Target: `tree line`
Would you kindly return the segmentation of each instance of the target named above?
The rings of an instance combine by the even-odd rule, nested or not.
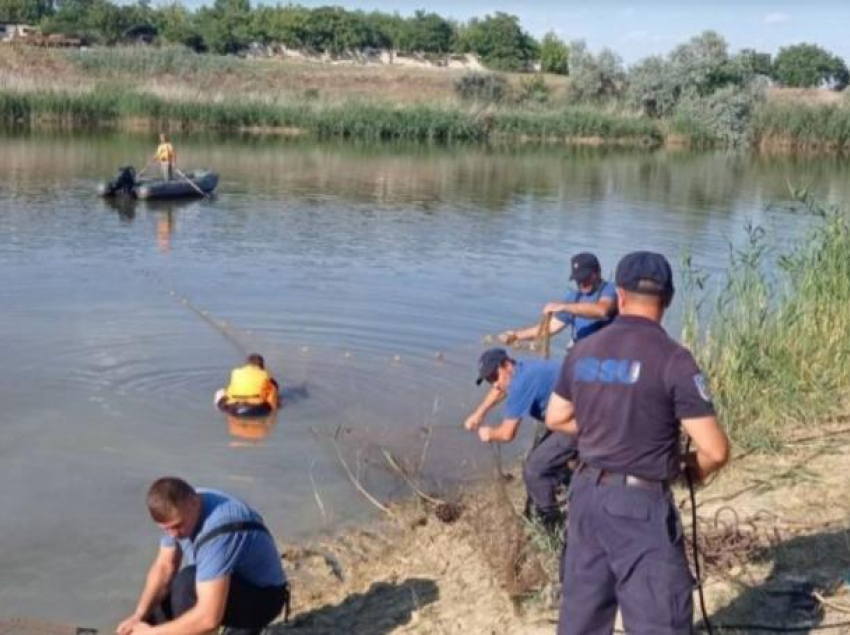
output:
[[[38,24],[43,31],[79,38],[87,44],[112,45],[142,39],[187,46],[198,52],[237,54],[244,51],[253,43],[283,45],[287,47],[335,55],[372,48],[439,56],[455,53],[474,53],[487,66],[495,70],[516,71],[528,70],[545,53],[546,71],[565,72],[566,45],[551,33],[540,43],[522,28],[517,17],[500,12],[463,23],[447,19],[435,13],[420,10],[408,17],[380,12],[351,11],[333,6],[310,8],[294,5],[252,7],[249,0],[217,0],[192,12],[179,2],[154,7],[146,0],[125,4],[102,0],[0,0],[0,22]]]
[[[725,39],[715,32],[707,31],[677,46],[667,56],[650,56],[627,68],[616,54],[606,48],[597,54],[590,53],[583,41],[570,42],[570,97],[577,102],[618,102],[651,118],[668,120],[671,130],[687,137],[694,143],[735,145],[745,143],[751,134],[753,118],[765,98],[765,90],[772,82],[791,87],[814,87],[825,86],[842,91],[850,80],[850,74],[843,59],[815,45],[803,44],[783,47],[773,59],[769,54],[747,49],[731,53]]]
[[[186,46],[196,51],[238,55],[255,42],[262,45],[279,44],[291,48],[335,55],[372,48],[436,56],[471,53],[493,71],[526,71],[538,64],[543,72],[578,75],[579,91],[593,97],[622,93],[626,74],[620,59],[607,48],[594,57],[580,40],[568,45],[551,32],[538,41],[522,28],[518,17],[500,12],[461,23],[421,9],[408,18],[395,13],[352,11],[332,6],[309,8],[296,5],[251,7],[250,0],[217,0],[192,12],[179,2],[153,7],[148,0],[122,4],[108,0],[0,0],[0,22],[36,24],[46,33],[57,33],[81,39],[86,44],[112,45],[142,40]],[[752,76],[763,76],[789,87],[827,86],[842,90],[850,80],[845,60],[814,44],[802,44],[785,47],[775,56],[749,49],[730,56],[721,37],[714,34],[695,45],[681,45],[666,58],[655,56],[646,58],[628,70],[631,86],[642,86],[647,95],[642,104],[648,115],[663,114],[688,91],[705,96],[721,86],[746,84]]]

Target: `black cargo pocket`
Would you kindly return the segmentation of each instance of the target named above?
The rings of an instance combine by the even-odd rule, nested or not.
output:
[[[633,489],[628,489],[612,488],[608,494],[603,505],[605,512],[609,515],[617,518],[634,520],[639,521],[648,521],[651,514],[652,501],[645,496],[644,492]]]
[[[651,612],[653,623],[665,633],[686,634],[692,633],[693,623],[693,591],[695,587],[694,581],[684,561],[679,565],[667,562],[647,563],[647,580],[650,593],[653,599],[653,604]]]
[[[672,501],[668,506],[666,520],[666,526],[667,534],[670,544],[677,547],[682,544],[683,538],[683,529],[680,517]]]

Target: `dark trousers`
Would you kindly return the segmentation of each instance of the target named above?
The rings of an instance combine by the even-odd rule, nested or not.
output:
[[[249,583],[236,576],[231,576],[226,606],[222,625],[237,629],[244,629],[245,633],[258,633],[279,615],[284,605],[284,587],[259,587]],[[180,570],[171,583],[168,593],[160,605],[154,609],[148,617],[149,624],[156,625],[175,619],[193,607],[197,603],[196,588],[196,567],[188,566]]]
[[[562,565],[564,580],[557,635],[609,635],[613,630],[617,607],[621,610],[626,631],[633,635],[688,635],[692,633],[694,582],[685,556],[681,522],[669,490],[660,484],[650,489],[624,485],[623,479],[603,482],[597,471],[578,471],[572,483],[568,529],[569,540]]]
[[[557,510],[557,501],[556,494],[559,484],[568,484],[572,473],[568,466],[568,461],[577,457],[574,439],[565,433],[547,431],[542,439],[531,451],[527,457],[523,471],[523,475],[528,495],[537,507],[541,514],[546,514]]]

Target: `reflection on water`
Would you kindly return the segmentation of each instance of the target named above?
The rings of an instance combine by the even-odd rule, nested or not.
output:
[[[158,213],[157,224],[157,245],[160,252],[167,252],[170,248],[170,240],[175,228],[175,218],[172,210]]]
[[[114,209],[118,216],[122,221],[131,222],[135,219],[136,213],[137,201],[131,198],[122,196],[118,197],[105,197],[102,199],[110,208]]]
[[[189,207],[192,203],[193,199],[186,199],[171,201],[152,201],[144,202],[125,196],[105,197],[101,200],[110,208],[114,210],[122,221],[129,223],[135,220],[138,207],[144,206],[146,212],[153,214],[156,225],[156,242],[159,252],[169,252],[171,238],[176,229],[177,213],[181,207]]]
[[[244,496],[261,510],[276,534],[289,540],[315,532],[325,521],[314,501],[314,487],[337,522],[361,518],[369,513],[341,471],[328,440],[338,430],[352,458],[361,457],[366,484],[384,494],[404,493],[365,460],[379,443],[422,466],[429,485],[444,487],[486,470],[492,455],[459,425],[482,395],[472,382],[483,335],[537,320],[542,306],[566,291],[569,255],[579,250],[595,250],[608,274],[624,251],[639,248],[663,251],[674,261],[686,250],[700,267],[717,271],[749,218],[763,223],[782,240],[797,238],[807,220],[784,209],[788,182],[807,185],[834,201],[848,198],[844,165],[835,159],[760,158],[726,153],[702,154],[598,150],[335,146],[277,139],[196,137],[175,139],[183,165],[216,169],[223,175],[216,198],[168,203],[107,201],[93,196],[96,183],[149,151],[147,136],[4,136],[0,161],[0,328],[5,335],[0,394],[5,413],[0,428],[0,532],[5,543],[0,555],[0,605],[32,616],[106,625],[130,611],[156,534],[144,511],[144,490],[154,477],[172,473]],[[284,406],[277,424],[223,420],[209,400],[247,350],[260,350],[283,385]]]
[[[257,445],[267,437],[277,423],[279,414],[276,412],[268,416],[256,418],[243,418],[234,416],[229,414],[225,415],[230,436],[240,441],[250,441],[250,444],[231,442],[230,447],[242,447],[245,445]]]

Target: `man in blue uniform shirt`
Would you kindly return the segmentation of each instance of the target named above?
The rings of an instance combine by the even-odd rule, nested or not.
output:
[[[275,543],[259,514],[237,498],[211,490],[196,490],[180,478],[166,477],[154,482],[148,491],[147,504],[152,518],[165,534],[161,540],[158,554],[150,568],[135,611],[116,628],[117,635],[136,635],[143,633],[162,635],[202,635],[225,626],[225,634],[256,635],[277,616],[288,601],[288,587]]]
[[[690,352],[667,336],[660,323],[674,293],[671,267],[663,255],[639,251],[623,257],[616,270],[619,318],[597,335],[577,343],[565,360],[547,411],[546,424],[552,430],[575,434],[581,459],[572,484],[568,533],[569,539],[562,565],[564,581],[558,635],[594,635],[612,632],[618,606],[627,632],[661,635],[683,635],[693,633],[693,581],[685,555],[680,518],[670,492],[670,482],[679,476],[682,462],[679,452],[680,429],[684,428],[696,449],[683,462],[696,482],[727,463],[730,443],[718,422],[704,378]]]
[[[483,442],[507,443],[513,440],[523,419],[529,416],[541,422],[545,419],[546,408],[560,370],[560,362],[539,360],[512,360],[504,349],[496,348],[484,352],[479,361],[479,375],[476,383],[488,382],[493,387],[485,399],[466,421],[464,426],[471,431],[476,431]],[[546,529],[554,529],[562,519],[557,499],[557,489],[560,484],[568,482],[571,474],[568,461],[576,457],[575,444],[567,434],[548,431],[527,456],[523,474],[528,495],[535,506],[535,513]],[[499,427],[482,426],[486,414],[504,399],[503,419]]]
[[[591,253],[583,252],[572,257],[570,280],[575,281],[577,288],[568,292],[564,301],[547,303],[541,312],[552,316],[549,325],[549,335],[555,335],[570,326],[572,342],[577,342],[610,324],[616,314],[617,309],[615,288],[611,283],[603,279],[600,264],[596,256]],[[538,324],[519,329],[507,331],[499,335],[499,340],[508,345],[518,341],[535,339],[538,333]]]

